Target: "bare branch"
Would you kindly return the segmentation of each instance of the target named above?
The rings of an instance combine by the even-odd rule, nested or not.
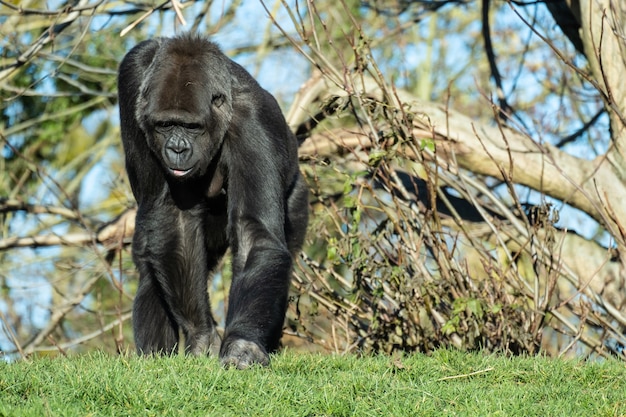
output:
[[[482,4],[481,8],[482,12],[482,34],[485,46],[485,50],[488,60],[491,72],[491,75],[496,85],[496,93],[498,98],[499,108],[499,117],[504,120],[511,115],[514,111],[508,102],[505,96],[502,83],[502,78],[497,66],[495,54],[493,47],[490,30],[489,16],[490,0],[482,0]]]
[[[60,245],[65,246],[84,246],[94,243],[103,244],[106,248],[115,247],[121,242],[125,244],[129,244],[134,232],[134,222],[136,213],[136,209],[129,209],[117,218],[101,227],[96,233],[85,232],[83,233],[68,233],[61,235],[51,235],[24,237],[12,237],[0,239],[0,250],[5,250],[20,247],[30,247],[32,248],[54,246]],[[54,214],[73,214],[73,212],[60,209],[49,209]],[[42,208],[34,207],[39,210],[43,210]]]
[[[439,159],[450,159],[453,155],[460,166],[476,173],[503,179],[503,167],[511,172],[511,181],[524,185],[563,201],[587,213],[599,222],[610,227],[614,222],[610,220],[604,207],[604,198],[615,198],[619,195],[626,195],[626,188],[609,164],[602,158],[590,161],[572,156],[552,145],[537,143],[531,138],[508,127],[493,126],[475,121],[464,115],[436,104],[420,100],[398,89],[398,97],[403,103],[390,103],[397,108],[407,107],[415,114],[412,137],[429,139],[431,135],[425,132],[434,132]],[[319,79],[306,85],[313,93],[300,92],[301,100],[297,100],[289,114],[291,126],[297,125],[310,114],[316,114],[320,104],[333,95],[342,96],[348,94],[343,90],[333,87]],[[327,146],[338,141],[349,147],[349,142],[364,145],[363,141],[369,138],[369,133],[355,133],[349,130],[335,132],[332,142],[326,138],[312,137],[302,145],[301,153],[333,150]],[[378,84],[367,79],[363,84],[363,93],[384,101]],[[617,218],[626,218],[626,207],[616,201],[613,205]],[[612,192],[599,195],[595,184],[610,188]],[[515,167],[510,166],[511,159],[515,161]],[[601,193],[606,188],[600,188]],[[475,151],[482,148],[482,152]]]
[[[64,304],[57,307],[52,311],[50,319],[44,328],[30,341],[24,346],[23,351],[26,356],[30,355],[54,330],[65,316],[84,300],[86,296],[90,293],[95,284],[100,280],[101,276],[99,275],[95,275],[83,284]]]
[[[0,213],[5,213],[17,211],[25,211],[32,214],[53,214],[61,216],[71,220],[77,220],[79,217],[75,211],[64,207],[60,207],[45,205],[39,205],[26,203],[19,200],[13,199],[0,198]]]
[[[101,336],[110,330],[131,319],[132,317],[132,312],[122,313],[120,317],[97,330],[66,342],[51,346],[38,346],[33,348],[31,352],[41,352],[52,351],[58,349],[66,350]]]

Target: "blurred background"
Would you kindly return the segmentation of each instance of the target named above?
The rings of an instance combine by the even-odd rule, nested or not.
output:
[[[123,353],[134,351],[130,317],[138,276],[130,256],[135,204],[125,175],[116,99],[116,69],[124,54],[143,39],[191,31],[207,35],[276,97],[300,143],[300,166],[310,189],[311,222],[304,249],[296,260],[283,344],[297,350],[334,353],[415,351],[426,352],[443,347],[506,353],[599,358],[609,356],[625,358],[626,299],[624,261],[626,229],[626,80],[624,0],[539,1],[465,0],[212,1],[0,0],[0,355],[8,360],[29,355],[63,355],[95,349]],[[211,302],[222,326],[228,299],[230,262],[227,255],[211,283]]]

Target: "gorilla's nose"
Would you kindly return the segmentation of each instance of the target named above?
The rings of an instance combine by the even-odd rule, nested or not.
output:
[[[165,155],[168,160],[176,167],[182,167],[190,158],[192,154],[192,148],[190,143],[184,138],[178,137],[174,137],[169,139],[166,143],[165,148]]]

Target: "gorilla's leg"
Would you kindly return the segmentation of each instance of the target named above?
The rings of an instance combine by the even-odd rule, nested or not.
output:
[[[154,353],[165,354],[169,354],[173,353],[178,342],[178,327],[171,316],[167,313],[167,309],[165,304],[158,292],[158,288],[149,275],[141,278],[133,306],[133,328],[136,347],[138,352],[144,354],[150,354]]]
[[[286,235],[288,248],[294,258],[297,258],[299,252],[302,247],[306,233],[308,221],[308,189],[302,177],[299,174],[293,190],[287,201],[287,210]]]
[[[194,355],[219,354],[220,339],[210,308],[208,294],[209,271],[215,266],[225,249],[225,245],[214,244],[218,248],[206,249],[212,242],[205,239],[205,224],[207,217],[203,211],[179,211],[174,207],[165,205],[143,214],[135,232],[133,246],[135,263],[140,271],[140,290],[135,301],[133,322],[135,333],[139,334],[137,347],[139,351],[155,351],[160,349],[166,352],[171,352],[178,339],[178,329],[182,329],[185,339],[185,351]],[[159,339],[159,331],[165,326],[163,339]]]
[[[159,283],[163,291],[165,300],[174,319],[183,331],[185,338],[185,352],[195,355],[211,354],[218,355],[221,342],[210,307],[208,289],[209,273],[215,266],[222,255],[223,251],[207,250],[202,227],[189,226],[194,222],[181,221],[177,229],[185,231],[179,235],[178,244],[175,253],[163,257],[169,266],[163,275],[159,274]]]

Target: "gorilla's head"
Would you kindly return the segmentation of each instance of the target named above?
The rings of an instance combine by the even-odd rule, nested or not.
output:
[[[232,80],[228,59],[221,53],[216,45],[206,40],[201,40],[207,45],[198,49],[198,39],[191,43],[189,36],[170,39],[162,39],[152,61],[148,65],[137,103],[137,119],[146,136],[150,149],[160,161],[167,174],[174,178],[182,180],[203,176],[220,149],[232,116]]]

